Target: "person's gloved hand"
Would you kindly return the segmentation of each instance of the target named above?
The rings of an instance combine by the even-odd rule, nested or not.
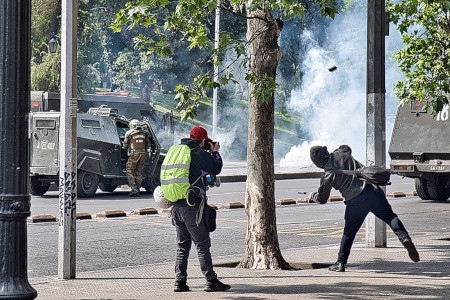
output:
[[[318,199],[314,196],[318,193],[316,192],[312,192],[308,195],[307,199],[309,204],[310,203],[313,202],[318,203],[317,200]]]

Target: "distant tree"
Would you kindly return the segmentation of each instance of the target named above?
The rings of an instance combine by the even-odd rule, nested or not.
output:
[[[42,56],[42,60],[40,64],[33,63],[31,66],[31,90],[49,91],[56,92],[60,92],[60,72],[61,56],[59,52],[53,54],[49,53]]]
[[[124,7],[128,0],[79,0],[78,19],[77,72],[79,93],[90,93],[99,88],[104,88],[112,89],[111,80],[117,73],[124,73],[113,68],[123,62],[115,62],[125,51],[132,51],[139,57],[146,53],[147,49],[137,46],[135,49],[134,38],[141,35],[150,36],[155,34],[152,29],[142,27],[131,29],[125,33],[115,33],[109,27],[120,8]],[[186,41],[178,39],[171,42],[176,54],[170,58],[163,58],[148,53],[147,57],[135,61],[146,65],[140,67],[145,74],[138,80],[141,84],[133,85],[132,93],[144,95],[152,87],[154,82],[159,83],[164,90],[173,89],[179,84],[187,84],[197,74],[211,67],[211,63],[206,57],[204,50],[196,49],[192,51],[187,50]],[[61,38],[60,28],[61,24],[61,0],[32,0],[32,28],[31,39],[33,64],[37,67],[48,53],[48,42],[54,36]],[[38,76],[47,76],[44,71],[33,76],[36,82],[41,82],[40,87],[47,91],[51,88],[41,85],[51,80],[43,78],[38,80]],[[224,21],[231,30],[242,31],[242,23],[234,23],[224,18]],[[158,24],[162,27],[168,11],[163,8],[158,11]],[[52,73],[60,73],[60,64],[54,64]],[[40,67],[47,69],[53,66],[48,65]],[[33,69],[38,71],[39,67]],[[119,81],[125,79],[120,77]]]
[[[121,52],[113,64],[112,68],[114,75],[112,79],[114,83],[118,86],[120,90],[126,90],[130,91],[136,89],[141,90],[157,88],[160,90],[164,90],[168,83],[171,82],[177,78],[177,74],[172,71],[173,67],[177,64],[169,57],[160,57],[153,54],[147,55],[143,52],[135,49]]]
[[[78,90],[80,93],[93,92],[97,88],[101,86],[101,77],[110,73],[110,67],[114,58],[110,49],[111,43],[111,36],[115,35],[108,27],[114,18],[119,8],[125,4],[126,0],[79,0],[78,23]],[[48,43],[53,35],[60,39],[61,0],[32,0],[31,29],[32,60],[33,64],[32,71],[32,77],[35,83],[34,87],[39,86],[40,89],[46,90],[59,91],[61,84],[45,86],[45,83],[54,82],[55,77],[49,78],[44,77],[55,74],[60,72],[60,63],[52,65],[48,62],[55,58],[54,54],[48,57]],[[49,71],[51,68],[51,73],[42,72],[39,70],[45,70]],[[132,46],[132,38],[128,41]],[[42,62],[46,65],[39,66]],[[113,43],[116,44],[124,45],[119,43]],[[37,74],[33,74],[36,70]]]
[[[120,90],[128,90],[133,87],[139,86],[141,69],[140,71],[140,58],[132,51],[124,51],[119,53],[119,54],[112,66],[115,74],[113,78],[114,84],[118,86]]]
[[[403,0],[387,2],[387,10],[390,15],[390,20],[395,24],[402,35],[404,47],[393,56],[399,64],[400,69],[405,75],[405,79],[395,85],[394,92],[402,104],[418,101],[424,101],[425,107],[430,109],[431,114],[436,115],[443,109],[444,105],[449,104],[450,84],[450,2],[441,0],[430,1],[424,0]]]
[[[40,63],[42,59],[42,56],[48,53],[48,42],[53,34],[57,34],[59,27],[55,23],[55,21],[60,14],[61,4],[61,0],[32,0],[31,29],[31,44],[32,52],[31,56],[35,63]]]
[[[115,23],[112,27],[119,33],[125,25],[132,28],[142,26],[150,28],[159,21],[156,12],[164,8],[173,8],[165,19],[164,27],[154,31],[156,35],[148,36],[139,36],[136,40],[138,44],[147,46],[149,50],[164,55],[172,55],[171,42],[177,39],[183,39],[189,42],[189,48],[209,49],[212,54],[208,56],[212,63],[220,63],[227,51],[234,51],[237,58],[242,58],[242,66],[246,74],[245,78],[249,85],[249,105],[247,161],[248,166],[246,191],[247,235],[245,241],[245,253],[240,265],[241,267],[262,269],[286,269],[290,267],[281,254],[276,227],[274,184],[274,93],[276,86],[276,70],[282,55],[281,49],[278,43],[283,26],[282,18],[288,19],[304,13],[304,8],[298,1],[284,0],[268,0],[244,1],[240,0],[220,1],[221,13],[227,13],[244,18],[247,22],[246,39],[234,40],[226,28],[221,28],[220,46],[218,52],[213,49],[208,23],[212,23],[218,1],[206,1],[181,0],[170,2],[166,0],[137,0],[134,4],[128,3],[126,7],[118,13]],[[205,91],[233,81],[233,74],[225,68],[221,76],[220,82],[214,82],[212,71],[199,74],[190,86],[180,86],[176,87],[178,103],[183,109],[183,118],[195,117],[196,108],[199,101],[205,98]],[[333,0],[318,0],[319,10],[325,15],[333,17],[337,11],[333,6]]]
[[[52,36],[58,33],[57,31],[60,27],[55,27],[56,14],[60,15],[60,0],[32,0],[31,29],[31,56],[32,60],[31,75],[31,89],[35,90],[54,91],[58,92],[60,88],[60,53],[50,54],[48,43]]]
[[[125,1],[121,0],[114,1],[110,0],[79,0],[78,19],[78,48],[77,57],[78,93],[91,93],[103,87],[103,82],[110,80],[111,72],[111,68],[114,58],[109,47],[109,42],[113,33],[108,27],[110,23],[119,9],[119,5],[124,5]]]

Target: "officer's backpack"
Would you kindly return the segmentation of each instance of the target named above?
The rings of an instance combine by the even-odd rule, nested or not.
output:
[[[185,199],[187,192],[190,187],[189,178],[189,171],[191,160],[191,149],[186,145],[175,145],[170,147],[161,166],[160,180],[164,197],[171,202],[175,202],[181,199]]]

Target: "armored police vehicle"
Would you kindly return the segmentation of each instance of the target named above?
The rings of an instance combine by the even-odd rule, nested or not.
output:
[[[153,106],[141,97],[131,97],[128,92],[102,92],[95,94],[78,94],[77,107],[79,112],[87,112],[91,108],[97,108],[103,105],[116,109],[119,114],[124,116],[129,119],[136,119],[138,120],[147,119],[155,132],[163,149],[167,149],[174,143],[174,123],[172,110],[163,114],[155,110]],[[31,105],[30,110],[33,112],[60,111],[60,92],[35,91],[31,91],[30,95],[31,101]]]
[[[103,106],[99,108],[90,108],[87,113],[81,112],[77,114],[77,189],[78,197],[92,197],[99,187],[104,192],[113,192],[118,186],[127,184],[127,179],[125,167],[128,156],[127,150],[122,149],[122,143],[126,132],[129,128],[129,119],[118,114],[116,109]],[[58,185],[59,175],[59,161],[65,159],[59,157],[59,144],[60,112],[30,112],[30,194],[35,195],[43,195],[48,191],[51,183]],[[148,121],[143,121],[150,135],[152,147],[147,160],[143,176],[143,186],[148,192],[152,192],[155,187],[159,185],[159,178],[160,168],[163,158],[160,145],[153,130]]]
[[[401,106],[398,109],[388,152],[391,158],[390,168],[392,172],[405,177],[414,178],[416,190],[419,197],[424,200],[429,200],[446,201],[450,196],[450,131],[449,108],[447,104],[435,118],[424,109],[423,103],[419,102],[414,103]]]

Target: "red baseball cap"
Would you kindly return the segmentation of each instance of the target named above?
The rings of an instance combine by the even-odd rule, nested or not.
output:
[[[207,132],[204,128],[200,126],[195,126],[190,132],[190,138],[191,140],[200,141],[204,140],[211,141],[213,141],[208,137]]]

